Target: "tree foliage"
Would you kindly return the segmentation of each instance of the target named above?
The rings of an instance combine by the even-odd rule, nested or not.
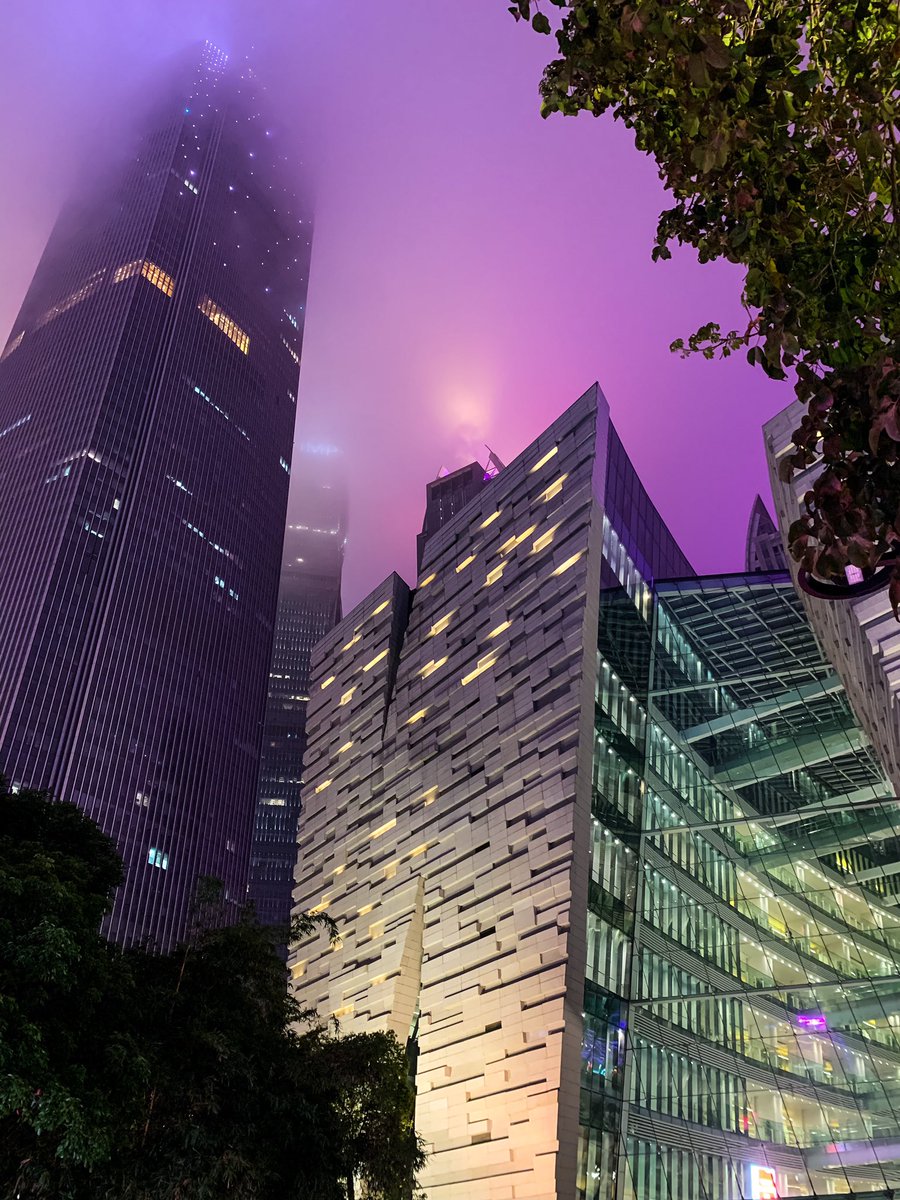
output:
[[[249,912],[238,925],[225,925],[215,882],[201,884],[190,938],[165,957],[111,946],[97,933],[122,867],[110,841],[77,809],[36,794],[10,795],[0,786],[0,1196],[37,1200],[348,1200],[361,1179],[371,1200],[400,1200],[411,1195],[423,1154],[415,1132],[406,1057],[394,1038],[384,1033],[343,1038],[302,1010],[287,990],[284,968],[273,947],[281,935],[260,928]],[[291,936],[334,935],[333,922],[309,916],[295,921]]]
[[[793,557],[824,579],[842,580],[848,565],[870,574],[880,560],[900,550],[900,308],[898,93],[900,86],[900,29],[897,0],[548,0],[558,11],[558,58],[547,66],[542,81],[543,114],[612,113],[634,131],[637,147],[654,157],[675,203],[660,216],[653,256],[668,259],[672,241],[695,247],[701,263],[722,258],[744,267],[745,327],[725,332],[713,321],[672,348],[713,357],[745,348],[748,359],[776,380],[791,377],[806,411],[783,466],[785,479],[822,458],[825,467],[804,498],[804,513],[788,533]],[[546,35],[553,27],[535,0],[516,0],[509,11]]]

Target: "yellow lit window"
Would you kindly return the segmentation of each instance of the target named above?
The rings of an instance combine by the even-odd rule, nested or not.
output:
[[[333,876],[337,877],[345,872],[346,868],[346,864],[341,864],[335,868],[332,872]]]
[[[429,631],[428,636],[434,636],[446,629],[457,609],[454,609],[435,622]]]
[[[386,923],[384,919],[370,924],[368,931],[370,937],[374,939],[380,937],[384,934]]]
[[[564,482],[568,477],[568,474],[563,474],[553,483],[541,493],[539,499],[544,502],[548,501],[556,496],[562,489]]]
[[[505,564],[502,564],[488,572],[485,582],[485,586],[490,586],[501,578]]]
[[[475,560],[476,555],[472,553],[465,558],[455,567],[456,573],[460,573]]]
[[[335,680],[335,676],[332,675],[322,682],[320,686],[321,690],[323,690],[330,686]]]
[[[295,980],[303,976],[305,972],[308,960],[303,960],[295,963],[291,966],[291,977]]]
[[[420,588],[425,586],[431,583],[436,577],[436,573],[434,571],[418,584]]]
[[[249,335],[238,326],[235,321],[222,310],[208,297],[204,297],[198,306],[199,310],[246,355],[249,351]]]
[[[373,668],[387,656],[388,651],[385,649],[378,654],[363,667],[363,671],[367,672]]]
[[[411,725],[416,723],[423,719],[427,713],[427,707],[419,710],[415,713],[407,720],[407,724]]]
[[[349,703],[353,696],[357,688],[352,687],[343,694],[339,703],[340,706],[344,706]]]
[[[320,783],[314,790],[314,794],[319,794],[330,786],[333,781],[331,779],[327,779]]]
[[[325,911],[326,911],[330,904],[330,898],[326,895],[318,905],[309,910],[309,915],[316,915]]]
[[[351,740],[346,742],[338,749],[337,754],[339,755],[344,753],[348,751],[355,743]]]
[[[174,294],[174,279],[157,265],[148,260],[135,260],[117,268],[114,274],[114,283],[118,283],[139,274],[170,297]]]
[[[504,556],[508,554],[531,535],[538,526],[533,525],[519,535],[514,535],[507,540],[498,550],[498,554]]]
[[[358,909],[358,915],[362,916],[366,915],[374,909],[375,905],[374,903],[368,903]]]
[[[355,1005],[352,1001],[351,1003],[346,1004],[333,1011],[333,1017],[337,1020],[347,1016],[352,1015],[355,1009]]]
[[[490,515],[481,523],[480,528],[482,529],[486,528],[500,517],[500,511],[499,509]]]
[[[428,789],[422,794],[420,798],[425,806],[427,806],[434,802],[437,799],[438,791],[437,785]]]
[[[580,551],[567,559],[552,571],[552,576],[557,576],[562,574],[575,564],[582,556],[584,551]]]
[[[414,858],[419,856],[425,853],[429,847],[430,843],[426,842],[418,846],[411,851],[409,857]]]
[[[431,660],[421,669],[420,674],[423,678],[427,678],[447,662],[447,655],[437,660]]]
[[[141,275],[171,298],[174,293],[174,279],[155,264],[145,260],[141,265]]]
[[[379,615],[378,614],[388,607],[389,601],[385,600],[374,609],[371,616]]]
[[[393,861],[385,866],[383,870],[383,877],[387,880],[395,877],[397,873],[397,862]]]
[[[511,622],[509,620],[505,620],[491,631],[488,635],[488,638],[493,638],[498,636],[511,626]]]
[[[393,818],[379,827],[369,835],[371,841],[381,837],[385,833],[395,827],[397,823],[396,818]]]
[[[355,633],[353,637],[342,647],[342,652],[346,652],[361,639],[361,634]]]
[[[466,685],[475,679],[495,664],[497,660],[497,655],[492,653],[479,659],[476,668],[461,679],[462,685]]]
[[[558,447],[555,446],[545,454],[534,464],[530,470],[530,474],[537,471],[553,458],[558,453]]]
[[[538,553],[547,547],[553,540],[556,531],[560,526],[557,524],[536,539],[532,548],[532,553]]]

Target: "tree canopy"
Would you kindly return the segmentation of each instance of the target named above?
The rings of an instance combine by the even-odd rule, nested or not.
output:
[[[722,258],[745,267],[742,299],[748,316],[743,328],[723,332],[714,319],[672,348],[713,357],[745,349],[749,360],[775,379],[791,378],[806,410],[782,469],[786,478],[822,459],[823,469],[804,497],[803,514],[789,530],[790,553],[809,570],[823,579],[845,582],[845,568],[855,566],[866,576],[900,548],[900,307],[898,100],[900,85],[900,21],[897,0],[545,0],[515,0],[508,11],[543,34],[555,33],[559,56],[546,67],[541,85],[543,115],[610,112],[634,131],[637,148],[653,156],[674,203],[660,215],[653,257],[668,258],[672,241],[693,246],[702,263]]]
[[[97,931],[121,875],[121,864],[110,841],[76,808],[33,793],[10,795],[0,783],[0,1195],[31,1200],[289,1200],[345,1200],[354,1196],[354,1180],[363,1180],[370,1200],[407,1200],[424,1157],[413,1126],[413,1100],[405,1052],[388,1033],[343,1037],[302,1010],[290,994],[275,944],[283,935],[260,928],[249,911],[237,925],[223,925],[215,884],[201,887],[190,938],[173,952],[162,956],[110,946]],[[303,917],[291,934],[334,934],[331,922]]]

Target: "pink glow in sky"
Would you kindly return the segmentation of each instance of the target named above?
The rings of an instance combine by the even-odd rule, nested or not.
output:
[[[634,149],[628,132],[607,119],[540,119],[537,92],[540,71],[556,44],[514,24],[503,0],[381,0],[219,0],[32,0],[7,14],[0,46],[0,342],[5,340],[78,160],[98,141],[131,86],[188,41],[208,37],[236,55],[249,51],[287,134],[285,149],[315,176],[316,226],[299,399],[298,441],[331,441],[344,447],[350,469],[350,530],[344,603],[351,606],[393,568],[412,581],[425,484],[439,469],[486,457],[485,442],[508,461],[597,378],[610,401],[613,419],[648,490],[695,566],[704,573],[742,569],[745,528],[754,494],[768,494],[760,424],[793,397],[789,385],[772,383],[742,361],[684,361],[669,353],[668,343],[710,319],[740,325],[739,274],[725,265],[699,266],[688,251],[658,266],[649,261],[656,216],[665,201],[653,164]]]

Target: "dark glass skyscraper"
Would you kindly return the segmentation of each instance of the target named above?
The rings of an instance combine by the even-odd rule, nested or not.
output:
[[[107,931],[121,941],[146,939],[163,948],[182,933],[198,875],[218,876],[231,903],[245,900],[259,751],[288,486],[311,230],[280,182],[274,140],[258,112],[253,78],[207,43],[189,70],[165,81],[133,151],[102,153],[54,229],[0,361],[0,766],[15,785],[45,787],[80,806],[115,838],[127,870]]]
[[[347,496],[337,450],[325,445],[309,445],[301,448],[298,482],[291,505],[297,519],[286,531],[260,770],[257,815],[251,862],[250,891],[260,920],[267,925],[283,925],[289,920],[297,850],[297,831],[312,648],[341,618],[341,579],[347,523]]]

